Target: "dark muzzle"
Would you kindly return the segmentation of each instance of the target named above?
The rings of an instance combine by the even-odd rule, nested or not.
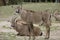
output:
[[[42,36],[44,34],[41,32],[40,36]]]
[[[16,27],[13,25],[11,25],[11,27]]]

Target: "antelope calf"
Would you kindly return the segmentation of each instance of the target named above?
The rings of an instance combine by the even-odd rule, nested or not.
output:
[[[42,32],[41,32],[40,28],[32,26],[34,25],[29,23],[28,23],[20,19],[15,20],[17,19],[15,18],[13,18],[11,22],[11,26],[19,33],[16,35],[25,36],[31,36],[29,35],[34,36],[42,36]],[[31,34],[30,35],[30,33],[31,33]]]

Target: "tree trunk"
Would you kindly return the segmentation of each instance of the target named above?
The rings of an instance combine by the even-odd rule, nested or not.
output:
[[[37,2],[37,0],[34,1]]]
[[[41,0],[38,1],[41,2]]]
[[[59,0],[57,0],[58,2],[59,4]]]
[[[57,0],[54,1],[57,3]]]
[[[0,6],[2,6],[6,5],[6,4],[5,0],[0,0]]]
[[[6,5],[6,1],[4,0],[2,0],[4,4],[5,5]]]
[[[49,1],[52,2],[52,0]]]
[[[47,2],[47,0],[44,1]]]
[[[29,1],[32,2],[32,0]]]

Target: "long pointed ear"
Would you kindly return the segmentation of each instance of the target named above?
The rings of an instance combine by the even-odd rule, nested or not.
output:
[[[53,15],[56,15],[59,11],[60,10],[56,9],[53,11]]]
[[[27,25],[28,23],[22,20],[17,19],[16,22],[16,23],[20,23],[24,25]]]
[[[54,13],[59,10],[57,9],[56,9],[52,12]]]
[[[24,21],[22,21],[23,26],[24,25],[28,25],[28,23]]]

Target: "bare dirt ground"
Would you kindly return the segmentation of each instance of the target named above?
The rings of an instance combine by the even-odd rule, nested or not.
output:
[[[0,40],[28,40],[28,37],[26,37],[16,36],[17,32],[10,26],[12,24],[9,22],[5,21],[1,21],[0,24]],[[60,23],[52,23],[51,27],[52,29],[50,33],[50,39],[48,40],[60,40]],[[40,36],[36,37],[36,40],[41,40],[39,39],[44,40],[46,40],[44,38],[45,32],[43,36]]]

